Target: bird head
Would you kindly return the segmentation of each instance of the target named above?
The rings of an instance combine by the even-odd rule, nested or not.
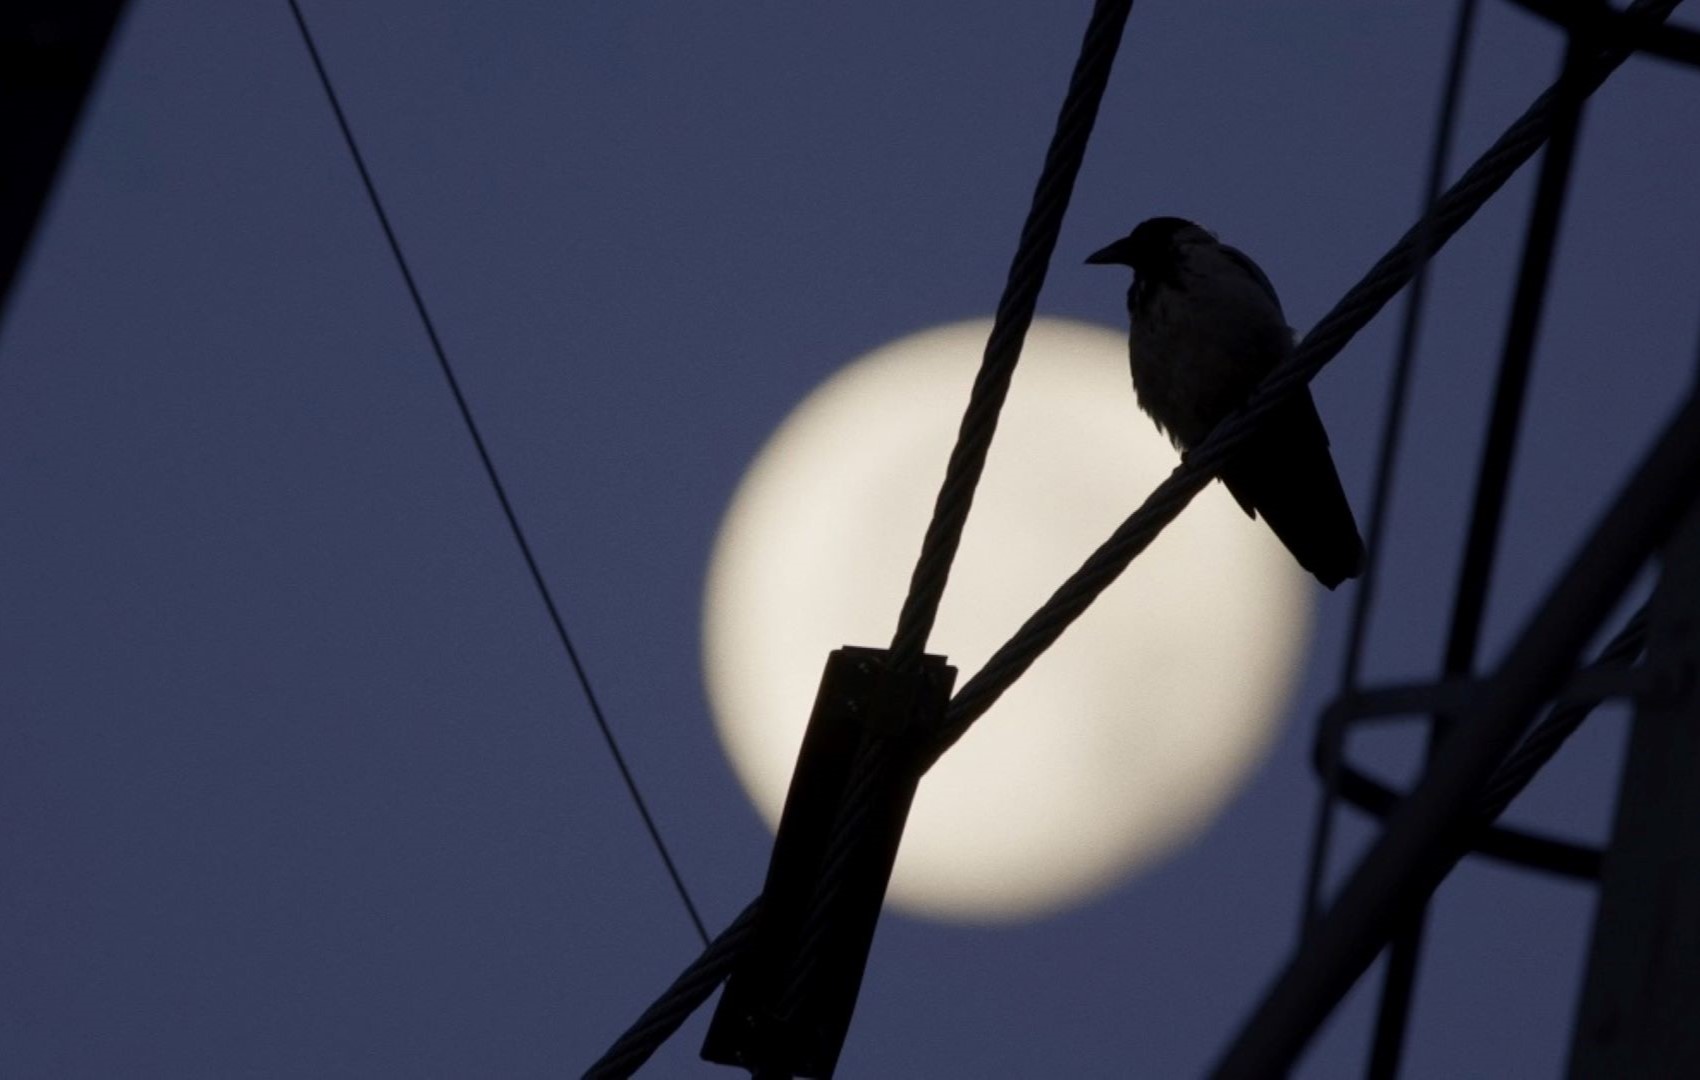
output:
[[[1192,222],[1176,217],[1155,217],[1142,222],[1126,236],[1091,254],[1085,261],[1090,264],[1127,265],[1137,272],[1148,272],[1174,259],[1177,250],[1183,245],[1212,239],[1210,234]]]

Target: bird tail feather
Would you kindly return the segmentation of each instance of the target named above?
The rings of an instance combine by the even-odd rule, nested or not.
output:
[[[1221,479],[1248,514],[1261,515],[1299,563],[1329,589],[1361,574],[1365,556],[1363,544],[1329,450],[1327,436],[1308,392],[1304,392],[1270,415],[1222,471]]]

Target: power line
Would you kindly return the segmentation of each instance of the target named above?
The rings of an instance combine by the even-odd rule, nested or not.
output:
[[[370,201],[452,395],[507,522],[598,727],[631,798],[701,941],[706,947],[710,940],[703,922],[653,818],[595,694],[588,675],[550,591],[484,441],[397,239],[297,0],[287,1]]]

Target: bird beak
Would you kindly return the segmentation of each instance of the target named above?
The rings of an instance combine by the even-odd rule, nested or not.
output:
[[[1085,261],[1087,264],[1110,265],[1132,265],[1133,260],[1128,238],[1122,238],[1088,256]]]

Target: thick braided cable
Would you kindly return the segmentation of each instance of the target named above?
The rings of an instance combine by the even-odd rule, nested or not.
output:
[[[952,745],[1064,631],[1193,498],[1269,412],[1291,394],[1309,383],[1416,273],[1420,247],[1436,253],[1535,152],[1552,133],[1558,110],[1557,85],[1549,88],[1436,203],[1426,218],[1410,229],[1305,337],[1293,354],[1262,383],[1247,404],[1215,428],[1086,562],[954,696],[934,756]],[[1579,71],[1579,88],[1584,97],[1591,95],[1630,54],[1614,48],[1600,53]],[[1628,9],[1663,19],[1681,0],[1641,0]]]
[[[726,977],[754,931],[761,901],[758,896],[739,915],[667,989],[584,1075],[585,1080],[623,1080],[635,1073],[699,1006],[707,999]]]
[[[916,665],[933,626],[1011,380],[1020,355],[1115,58],[1133,0],[1097,0],[1083,42],[995,316],[994,322],[901,612],[892,645],[894,664],[900,671]]]

